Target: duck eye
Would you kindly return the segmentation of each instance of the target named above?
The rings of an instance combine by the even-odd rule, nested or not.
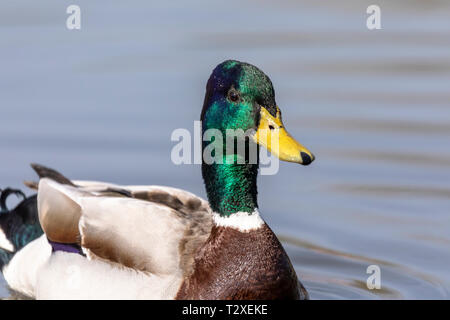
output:
[[[239,92],[232,88],[232,89],[229,90],[228,95],[228,99],[233,102],[236,102],[240,100],[240,97]]]

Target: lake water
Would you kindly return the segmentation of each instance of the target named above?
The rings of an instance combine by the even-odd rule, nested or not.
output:
[[[275,3],[267,1],[229,1],[213,4],[209,1],[134,2],[76,0],[82,11],[81,31],[70,31],[65,28],[66,8],[75,1],[3,1],[0,7],[0,187],[22,187],[21,181],[36,179],[28,163],[38,162],[58,169],[71,178],[109,181],[122,184],[162,184],[186,189],[205,197],[199,165],[174,166],[170,159],[172,131],[177,128],[193,129],[193,121],[199,118],[207,78],[215,65],[228,58],[246,61],[258,66],[272,78],[287,129],[316,155],[317,159],[309,168],[282,162],[277,175],[259,177],[259,206],[264,218],[279,236],[312,299],[449,299],[450,289],[450,3],[446,1],[376,1],[381,8],[382,30],[369,31],[366,27],[366,9],[372,1],[287,1]],[[369,265],[378,265],[381,271],[381,289],[369,290],[366,285]],[[9,295],[2,278],[0,286],[0,297]]]

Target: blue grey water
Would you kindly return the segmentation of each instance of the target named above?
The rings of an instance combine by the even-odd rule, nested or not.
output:
[[[449,298],[450,294],[450,47],[450,4],[446,1],[377,1],[381,8],[382,29],[370,31],[366,28],[366,11],[369,1],[293,1],[277,2],[249,0],[218,2],[196,0],[163,2],[139,1],[42,1],[3,0],[0,5],[0,186],[22,187],[22,180],[36,179],[28,163],[38,162],[58,169],[71,178],[109,181],[122,184],[158,184],[180,187],[205,197],[199,165],[174,165],[170,159],[172,131],[177,128],[193,129],[193,121],[199,118],[207,78],[215,65],[228,58],[243,60],[259,66],[272,78],[286,127],[291,133],[316,154],[317,159],[309,168],[282,162],[278,174],[259,178],[259,204],[261,213],[283,242],[298,273],[313,299],[414,299]],[[66,30],[66,6],[76,3],[81,7],[81,31]],[[381,272],[381,289],[369,290],[366,285],[368,265],[379,265]],[[0,282],[0,296],[8,297],[3,278]]]

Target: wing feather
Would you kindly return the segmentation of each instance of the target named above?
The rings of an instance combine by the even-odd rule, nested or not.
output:
[[[206,240],[211,228],[211,217],[208,202],[190,193],[180,189],[156,186],[120,186],[112,184],[89,181],[74,181],[75,186],[63,185],[49,179],[45,178],[40,180],[38,195],[38,205],[41,224],[49,239],[59,242],[72,242],[79,241],[90,259],[99,258],[138,270],[160,275],[190,272],[196,249]],[[124,190],[130,194],[132,198],[124,196],[128,193],[105,195],[104,189]]]
[[[82,216],[80,221],[81,245],[100,258],[106,259],[134,269],[159,274],[172,274],[179,269],[179,244],[185,233],[187,226],[171,208],[150,202],[126,198],[107,198],[88,197],[81,200]]]

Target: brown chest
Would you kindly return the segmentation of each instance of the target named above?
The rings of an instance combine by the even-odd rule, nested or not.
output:
[[[197,252],[194,271],[183,283],[177,295],[176,299],[299,299],[299,282],[288,257],[280,243],[270,228],[264,224],[261,228],[247,232],[241,232],[231,228],[214,226],[208,239],[203,247]]]

